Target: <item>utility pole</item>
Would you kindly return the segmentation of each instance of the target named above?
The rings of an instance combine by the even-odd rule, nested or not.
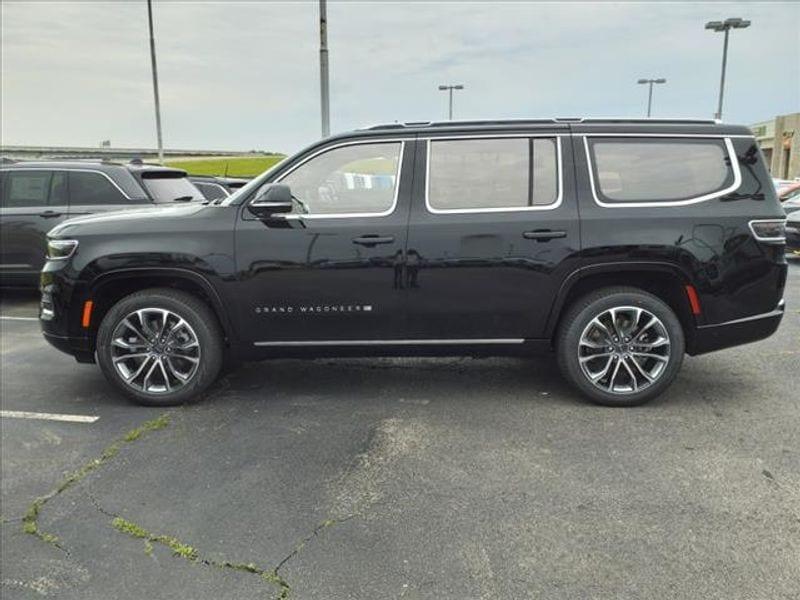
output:
[[[441,91],[449,91],[449,120],[453,120],[453,90],[463,90],[464,86],[460,84],[454,85],[439,85],[438,88]]]
[[[648,98],[647,113],[647,117],[650,118],[651,116],[653,89],[653,84],[662,84],[666,83],[666,78],[658,78],[656,79],[640,79],[636,82],[639,84],[648,84],[649,86]]]
[[[327,35],[327,21],[326,0],[320,0],[319,5],[320,17],[320,82],[321,104],[321,129],[323,138],[328,137],[330,133],[329,89],[329,69]]]
[[[147,0],[150,52],[152,76],[154,93],[155,109],[157,136],[158,151],[159,163],[163,165],[164,160],[163,151],[162,130],[160,110],[160,103],[155,48],[153,27],[152,4],[152,0]]]
[[[747,28],[751,25],[751,21],[738,18],[729,18],[724,21],[710,21],[705,24],[705,29],[724,33],[723,52],[718,103],[717,111],[715,115],[715,119],[721,119],[722,115],[724,90],[726,75],[727,58],[729,39],[729,34],[731,29]]]

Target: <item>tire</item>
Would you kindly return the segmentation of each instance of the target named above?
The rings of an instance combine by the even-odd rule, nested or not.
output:
[[[594,403],[609,406],[632,406],[644,404],[661,394],[673,381],[681,367],[685,348],[685,336],[679,320],[671,308],[657,297],[640,289],[627,287],[608,287],[586,295],[571,305],[561,321],[556,340],[556,349],[559,367],[565,378]],[[618,325],[617,329],[612,328],[615,321]]]
[[[153,288],[132,294],[119,301],[106,313],[99,327],[97,338],[97,356],[101,369],[110,383],[136,403],[149,406],[171,406],[198,400],[218,376],[223,362],[223,337],[216,315],[203,301],[186,292],[165,288]],[[162,332],[161,338],[153,341],[153,335]]]

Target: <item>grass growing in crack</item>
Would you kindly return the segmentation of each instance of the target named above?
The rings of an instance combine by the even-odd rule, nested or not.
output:
[[[180,541],[172,536],[162,535],[155,535],[135,524],[120,517],[115,517],[112,522],[113,527],[122,532],[133,537],[145,540],[145,553],[148,549],[147,543],[150,543],[149,549],[152,553],[152,544],[155,543],[161,544],[171,549],[174,555],[180,556],[188,560],[193,561],[197,560],[198,556],[198,551],[193,547]]]
[[[228,569],[257,575],[265,582],[279,587],[278,600],[285,600],[289,597],[290,589],[288,582],[278,575],[277,569],[270,570],[259,567],[253,563],[236,563],[228,561],[219,561],[201,557],[197,549],[171,536],[162,534],[154,534],[137,524],[120,517],[115,517],[111,523],[114,528],[123,533],[135,538],[144,540],[145,546],[145,553],[149,555],[153,553],[153,544],[161,544],[172,550],[173,554],[192,562],[197,562],[222,569]]]
[[[38,519],[44,505],[51,499],[72,487],[92,472],[116,456],[124,443],[130,443],[140,438],[143,434],[164,428],[169,424],[169,416],[165,414],[157,418],[146,422],[125,434],[122,439],[108,446],[99,457],[92,460],[76,471],[65,477],[54,490],[43,496],[36,498],[28,508],[22,520],[24,532],[35,536],[45,542],[60,548],[57,536],[39,530]]]

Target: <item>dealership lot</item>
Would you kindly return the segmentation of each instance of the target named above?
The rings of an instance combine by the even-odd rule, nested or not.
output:
[[[5,412],[2,420],[2,598],[402,598],[793,598],[800,595],[800,413],[796,377],[800,364],[800,261],[791,263],[786,293],[787,313],[777,335],[758,343],[687,360],[675,384],[659,400],[639,409],[609,409],[582,403],[557,374],[553,360],[467,359],[284,360],[246,366],[219,382],[208,399],[197,405],[165,410],[131,406],[110,388],[95,365],[81,365],[48,347],[38,331],[35,294],[7,293],[2,297],[2,410],[99,418],[93,422],[22,418]],[[37,497],[49,495],[74,471],[80,475],[42,504],[35,524],[44,540],[23,532],[23,517]]]

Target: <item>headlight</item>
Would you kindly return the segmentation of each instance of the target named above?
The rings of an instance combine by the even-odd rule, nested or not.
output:
[[[78,240],[59,240],[48,240],[47,249],[47,258],[51,260],[61,260],[70,258],[74,253],[78,246]]]

